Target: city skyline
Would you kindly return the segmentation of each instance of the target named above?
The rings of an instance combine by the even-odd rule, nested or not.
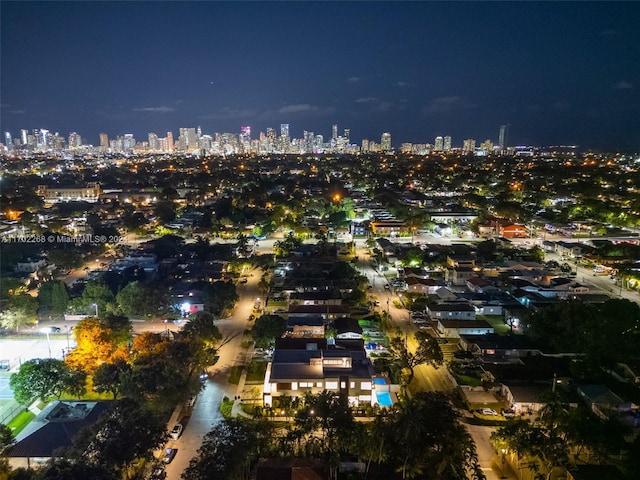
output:
[[[249,124],[254,135],[288,122],[292,137],[302,137],[303,129],[330,138],[332,124],[349,129],[353,144],[367,139],[379,142],[383,132],[391,132],[394,148],[403,143],[433,143],[436,136],[451,136],[458,147],[468,138],[498,142],[498,128],[509,124],[509,145],[577,144],[587,148],[638,150],[640,130],[636,125],[640,110],[640,35],[632,22],[640,8],[634,3],[510,3],[354,2],[338,3],[240,2],[1,2],[2,49],[1,130],[17,135],[20,129],[47,128],[65,136],[74,131],[96,145],[100,131],[112,137],[130,132],[139,139],[154,131],[160,136],[183,127],[198,127],[207,132],[237,132]]]
[[[174,152],[208,154],[250,153],[255,154],[278,153],[355,153],[399,151],[424,155],[435,152],[461,151],[465,153],[479,153],[483,155],[494,153],[504,154],[510,151],[535,148],[543,146],[509,146],[507,142],[509,125],[501,125],[495,141],[491,138],[481,142],[467,137],[457,145],[450,135],[439,135],[430,141],[422,143],[402,142],[395,146],[391,132],[382,132],[378,138],[367,139],[357,142],[350,138],[351,128],[341,128],[336,124],[331,125],[331,134],[327,136],[303,129],[301,136],[292,136],[289,124],[280,124],[278,129],[269,126],[266,131],[252,132],[251,126],[241,126],[239,132],[206,132],[200,127],[180,127],[176,137],[173,130],[167,131],[164,137],[156,132],[149,132],[141,139],[130,133],[119,134],[112,137],[106,132],[98,133],[96,141],[83,137],[75,131],[69,132],[68,136],[45,129],[22,129],[18,132],[4,131],[1,143],[7,153],[45,152],[95,147],[102,153],[115,153]],[[225,145],[234,146],[233,150],[223,152]]]

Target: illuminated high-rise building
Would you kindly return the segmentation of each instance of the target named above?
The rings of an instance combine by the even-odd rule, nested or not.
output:
[[[198,140],[195,128],[191,127],[187,128],[179,128],[179,141],[181,149],[190,152],[195,151],[198,147]]]
[[[381,136],[381,147],[383,151],[391,151],[392,147],[391,140],[391,134],[388,132],[384,132]]]
[[[26,146],[28,143],[28,130],[24,129],[21,129],[21,143]]]
[[[106,151],[109,147],[109,143],[108,134],[103,132],[99,134],[99,139],[100,147]]]
[[[70,132],[69,136],[68,137],[68,146],[70,149],[82,147],[82,140],[80,135],[76,132]]]
[[[280,137],[281,149],[283,152],[287,152],[289,148],[290,143],[289,128],[289,124],[281,124],[280,127],[281,136]]]
[[[350,129],[345,129],[344,132],[344,138],[346,139],[346,143],[349,143],[350,141]]]
[[[249,126],[243,126],[241,127],[240,140],[241,144],[249,144],[251,140],[251,127]]]
[[[149,150],[154,151],[159,151],[159,145],[158,138],[157,134],[153,133],[148,133],[148,146]]]
[[[5,146],[10,147],[12,144],[12,137],[10,132],[7,131],[6,130],[4,135],[5,137]]]
[[[282,138],[286,138],[288,143],[290,138],[289,133],[289,124],[281,124],[280,127],[280,133]]]
[[[463,142],[463,153],[473,153],[475,152],[476,140],[474,139],[465,139]]]
[[[38,130],[34,130],[34,134],[36,137],[37,147],[43,148],[47,147],[49,138],[49,131],[46,129],[42,129]]]
[[[166,135],[167,149],[167,151],[172,152],[173,152],[174,148],[174,142],[173,133],[169,131]]]
[[[452,141],[451,136],[445,136],[444,138],[443,145],[443,149],[446,153],[447,152],[451,151],[452,147]]]
[[[200,138],[200,143],[201,147],[205,152],[209,152],[212,150],[213,144],[213,138],[209,135],[202,135]]]
[[[303,131],[303,148],[302,146],[303,153],[312,153],[315,151],[314,144],[315,136],[314,132],[306,131],[307,130]]]
[[[125,134],[123,140],[122,147],[124,151],[129,151],[133,150],[136,144],[136,141],[133,135],[134,134]]]
[[[494,149],[493,142],[489,139],[488,139],[483,142],[482,142],[480,146],[480,150],[487,154],[489,154],[493,153],[493,147]]]
[[[501,152],[504,151],[507,145],[508,126],[503,124],[500,128],[499,133],[499,148]]]
[[[436,137],[435,138],[434,147],[434,151],[438,151],[439,152],[443,151],[443,138],[442,136],[438,136]]]
[[[267,139],[275,141],[276,137],[276,130],[273,128],[267,128],[266,133],[266,137]]]

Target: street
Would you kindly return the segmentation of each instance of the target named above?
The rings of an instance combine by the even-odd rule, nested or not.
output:
[[[195,457],[205,434],[209,432],[214,424],[223,418],[220,412],[220,404],[225,396],[232,399],[238,394],[236,385],[227,383],[231,367],[244,363],[244,350],[241,345],[244,330],[248,327],[248,319],[251,314],[255,301],[258,296],[258,283],[262,272],[255,270],[253,276],[249,276],[247,284],[238,284],[237,290],[240,299],[231,317],[215,321],[223,336],[223,345],[219,351],[219,358],[216,364],[208,369],[209,377],[204,383],[204,388],[198,396],[190,418],[181,437],[177,440],[170,440],[165,447],[173,447],[179,449],[176,457],[166,468],[167,480],[179,480],[182,473],[187,467],[191,458]],[[181,420],[175,417],[175,421]]]

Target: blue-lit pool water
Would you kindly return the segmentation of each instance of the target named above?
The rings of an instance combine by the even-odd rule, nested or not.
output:
[[[393,405],[393,402],[391,396],[389,392],[376,392],[377,401],[380,406],[384,406],[388,407]]]
[[[374,378],[373,383],[377,385],[384,385],[386,384],[386,380],[383,378]]]

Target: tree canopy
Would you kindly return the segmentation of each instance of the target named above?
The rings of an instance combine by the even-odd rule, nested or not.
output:
[[[64,390],[75,383],[76,379],[73,374],[73,372],[64,361],[56,359],[33,359],[22,363],[19,372],[12,374],[10,378],[10,385],[14,392],[14,398],[23,405],[27,405],[39,398],[46,401],[50,397],[55,397],[59,399]]]
[[[262,348],[269,348],[274,346],[276,338],[280,338],[286,329],[286,320],[278,315],[265,314],[257,318],[250,331],[257,347]]]
[[[625,299],[610,299],[601,304],[588,304],[571,300],[560,302],[532,313],[528,320],[527,330],[535,340],[560,352],[584,353],[583,364],[587,371],[594,373],[601,371],[602,367],[611,368],[618,362],[640,359],[640,353],[636,347],[640,342],[640,305]]]

